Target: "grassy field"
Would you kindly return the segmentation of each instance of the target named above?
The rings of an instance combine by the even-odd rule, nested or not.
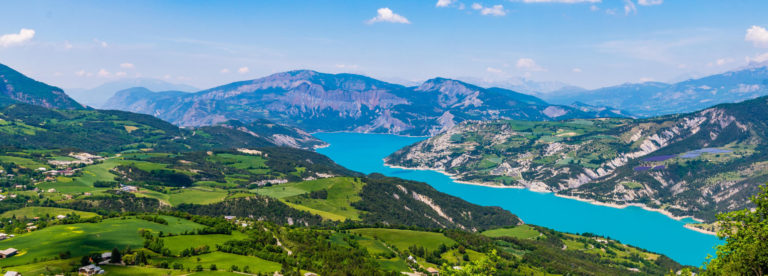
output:
[[[199,235],[182,235],[163,238],[165,247],[169,249],[173,254],[177,254],[187,248],[208,245],[210,248],[215,249],[217,244],[222,244],[227,241],[232,240],[240,240],[248,238],[245,234],[236,231],[229,235],[221,234]]]
[[[207,270],[211,264],[215,264],[219,270],[223,270],[225,271],[233,265],[237,265],[241,269],[246,266],[249,266],[251,273],[271,273],[281,269],[281,264],[250,256],[245,256],[221,252],[213,252],[211,253],[184,258],[178,258],[166,260],[171,264],[180,262],[185,268],[193,268],[200,264]]]
[[[98,216],[98,214],[90,212],[77,211],[69,209],[52,207],[25,207],[20,209],[8,211],[4,213],[0,214],[0,217],[5,218],[9,218],[15,215],[18,218],[22,217],[26,217],[30,218],[35,217],[45,217],[46,214],[52,217],[59,215],[66,215],[72,213],[78,214],[81,218],[88,218]]]
[[[94,192],[100,190],[106,190],[106,188],[94,188],[93,183],[97,181],[114,181],[115,175],[109,171],[120,164],[118,159],[106,159],[103,163],[87,166],[82,169],[82,176],[73,178],[63,177],[58,177],[55,182],[46,182],[38,184],[38,188],[45,190],[52,188],[54,188],[61,193],[73,193]]]
[[[167,194],[155,191],[144,189],[135,194],[139,196],[154,198],[167,203],[172,206],[176,206],[183,203],[208,204],[219,202],[225,199],[227,195],[227,192],[223,190],[203,187],[194,187],[181,190],[180,192],[175,192]]]
[[[42,167],[48,169],[52,168],[49,165],[37,162],[31,159],[13,156],[0,156],[0,162],[7,163],[14,163],[19,166],[31,169],[36,169]]]
[[[362,199],[358,196],[362,190],[364,183],[349,177],[338,177],[284,184],[256,189],[252,190],[260,194],[281,199],[292,207],[301,210],[307,211],[311,213],[319,215],[327,219],[340,221],[346,219],[359,220],[360,216],[360,212],[350,205],[353,203]],[[312,191],[319,191],[326,190],[328,195],[326,199],[314,199],[304,196],[306,194]]]
[[[50,259],[63,252],[70,251],[73,256],[80,256],[91,253],[108,251],[115,247],[123,249],[128,246],[139,248],[143,246],[143,241],[137,231],[142,228],[169,233],[176,233],[201,228],[202,226],[193,222],[172,217],[163,216],[168,222],[168,226],[138,219],[130,218],[125,219],[117,218],[105,220],[99,223],[85,223],[66,225],[56,225],[8,239],[0,242],[0,248],[3,249],[11,247],[19,250],[19,255],[6,259],[0,260],[0,266],[8,266],[25,264],[36,260]]]
[[[504,228],[496,229],[485,231],[481,234],[490,237],[499,237],[506,236],[518,238],[523,239],[534,239],[540,235],[539,231],[532,227],[527,225],[521,225],[511,228]]]
[[[6,271],[15,271],[20,273],[23,275],[54,275],[63,274],[71,270],[71,268],[75,267],[79,264],[79,260],[71,259],[67,259],[63,260],[55,260],[24,265],[2,268]]]
[[[182,275],[189,274],[185,271],[174,270],[168,269],[163,269],[150,267],[146,267],[128,266],[130,267],[111,265],[103,265],[102,268],[107,272],[106,275],[124,275],[128,276],[132,275],[139,276],[149,276],[178,275]]]
[[[265,174],[269,172],[269,168],[266,164],[266,159],[260,156],[254,155],[247,155],[225,154],[217,154],[209,158],[213,161],[219,163],[235,168],[239,169],[246,170],[254,174]]]
[[[428,250],[435,250],[439,248],[440,244],[444,244],[447,246],[451,246],[457,243],[440,233],[427,232],[407,230],[393,229],[365,228],[351,230],[351,232],[361,234],[364,236],[373,237],[382,240],[388,244],[395,246],[399,249],[406,249],[412,245],[419,245]]]

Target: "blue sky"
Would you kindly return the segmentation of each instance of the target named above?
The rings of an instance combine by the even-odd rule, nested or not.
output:
[[[102,83],[130,77],[150,77],[206,88],[238,80],[251,79],[277,72],[296,69],[310,69],[326,72],[352,72],[392,81],[421,81],[435,76],[495,80],[523,77],[541,81],[559,81],[589,88],[648,80],[669,81],[721,72],[744,66],[750,61],[768,59],[768,1],[557,0],[397,1],[4,1],[0,10],[0,62],[40,80],[66,88],[95,86]]]

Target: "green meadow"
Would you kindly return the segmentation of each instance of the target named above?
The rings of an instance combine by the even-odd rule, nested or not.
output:
[[[481,234],[490,237],[500,237],[504,236],[513,237],[521,239],[534,239],[539,236],[540,236],[540,232],[534,228],[528,225],[519,225],[519,226],[508,228],[502,228],[485,231]]]
[[[24,207],[24,208],[8,211],[1,214],[0,213],[0,217],[5,218],[9,218],[15,216],[18,218],[25,217],[29,218],[38,217],[44,217],[47,215],[54,217],[58,215],[65,215],[69,214],[74,213],[78,215],[82,218],[89,218],[93,217],[98,216],[98,214],[90,212],[77,211],[69,209],[64,208],[48,207]]]
[[[129,246],[133,248],[139,248],[143,247],[143,241],[138,233],[138,229],[150,229],[156,231],[162,231],[166,233],[177,233],[202,228],[202,226],[193,222],[172,217],[162,216],[169,224],[165,225],[134,218],[119,218],[107,219],[99,223],[84,223],[52,226],[36,231],[20,235],[0,242],[0,250],[11,247],[19,250],[19,254],[11,258],[0,260],[0,266],[11,266],[29,263],[35,260],[40,261],[56,257],[61,253],[68,251],[74,256],[80,256],[96,252],[106,252],[115,247],[123,249]]]
[[[373,228],[364,228],[360,229],[349,230],[352,232],[366,236],[380,239],[390,245],[396,246],[399,249],[406,249],[412,245],[418,245],[423,247],[428,250],[437,250],[442,243],[449,247],[457,243],[456,242],[440,233],[407,230],[395,229]]]
[[[251,191],[263,195],[277,198],[294,208],[322,216],[326,219],[335,220],[339,221],[349,219],[356,220],[360,220],[360,211],[351,206],[351,204],[362,199],[359,195],[363,188],[364,183],[351,177],[337,177],[285,184],[255,189]],[[307,196],[308,192],[326,190],[327,194],[327,199],[314,199]]]

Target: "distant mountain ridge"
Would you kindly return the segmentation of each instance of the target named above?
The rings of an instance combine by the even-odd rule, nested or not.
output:
[[[65,89],[66,93],[79,102],[86,105],[96,108],[101,108],[109,98],[110,98],[118,91],[137,87],[141,87],[155,91],[181,91],[188,92],[200,90],[198,88],[183,84],[170,83],[160,79],[144,78],[129,78],[105,83],[96,87],[87,89],[81,88],[69,88]]]
[[[409,135],[433,135],[460,122],[469,120],[510,119],[533,120],[554,120],[574,118],[592,118],[606,115],[623,116],[609,111],[600,113],[564,105],[551,105],[536,97],[500,88],[483,88],[455,80],[436,77],[412,88],[385,82],[361,75],[347,74],[328,74],[305,70],[299,70],[275,74],[259,79],[237,82],[189,94],[166,92],[151,94],[134,89],[121,91],[115,94],[104,107],[153,115],[178,125],[187,126],[211,125],[230,120],[246,122],[262,119],[295,126],[312,132],[321,131],[349,131],[371,133],[389,133]]]
[[[582,119],[552,122],[498,121],[465,122],[429,139],[404,148],[387,157],[387,162],[394,165],[442,170],[455,175],[460,180],[502,185],[522,186],[535,190],[549,191],[598,201],[624,204],[635,203],[662,209],[676,215],[691,215],[711,221],[718,212],[737,210],[750,207],[748,197],[758,192],[758,186],[768,181],[768,96],[758,98],[738,103],[717,105],[697,112],[641,119]]]
[[[753,64],[753,65],[727,72],[670,84],[658,82],[631,83],[585,91],[562,91],[538,95],[547,101],[558,104],[569,104],[575,102],[582,102],[590,105],[607,106],[626,111],[634,115],[645,117],[691,112],[722,103],[733,103],[768,95],[768,64]]]
[[[61,89],[32,79],[5,65],[0,64],[0,106],[16,103],[26,103],[41,106],[48,108],[71,109],[81,109],[86,108],[71,98]]]

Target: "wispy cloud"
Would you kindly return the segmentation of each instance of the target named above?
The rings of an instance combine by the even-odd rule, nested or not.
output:
[[[471,7],[473,8],[471,9],[478,10],[483,15],[500,16],[504,16],[506,15],[506,11],[503,6],[504,5],[494,5],[490,7],[486,7],[481,4],[477,3],[473,3]]]
[[[126,69],[134,69],[135,67],[136,66],[132,63],[129,63],[128,62],[120,64],[120,67]]]
[[[634,3],[630,0],[624,0],[624,7],[625,15],[629,15],[630,13],[634,14],[637,13],[637,9]]]
[[[35,34],[35,30],[22,28],[18,33],[7,34],[0,36],[0,47],[7,47],[19,45],[24,43],[32,39]]]
[[[663,3],[663,0],[638,0],[638,4],[644,6],[659,5]]]
[[[599,3],[602,1],[600,0],[523,0],[520,2],[527,3],[562,3],[569,4],[588,3]]]
[[[457,1],[455,0],[438,0],[436,4],[436,7],[447,7]]]
[[[371,24],[380,22],[395,23],[406,24],[410,24],[410,21],[406,18],[400,15],[395,13],[389,8],[385,7],[386,8],[381,8],[377,10],[377,16],[366,21],[367,24]]]
[[[520,58],[516,63],[516,67],[519,69],[527,71],[545,71],[545,69],[536,63],[534,59],[528,58]]]
[[[238,73],[243,74],[248,73],[250,71],[248,67],[242,67],[238,69]]]

